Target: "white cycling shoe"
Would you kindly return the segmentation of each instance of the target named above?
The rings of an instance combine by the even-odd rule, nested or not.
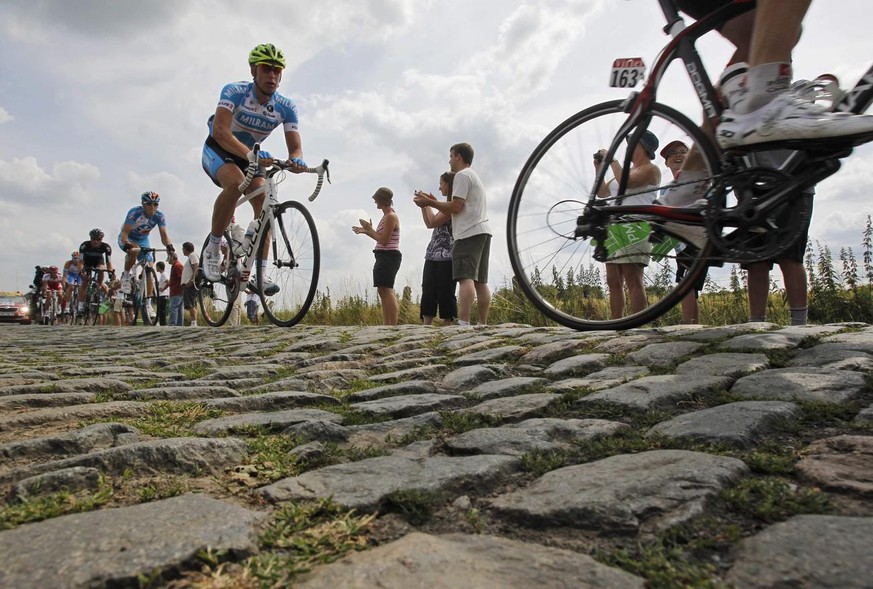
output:
[[[221,252],[216,248],[214,252],[207,247],[203,254],[202,267],[206,280],[213,282],[218,282],[221,278]]]
[[[729,109],[723,112],[716,134],[719,145],[724,149],[757,144],[793,140],[808,140],[838,138],[873,133],[873,116],[829,111],[826,107],[800,98],[793,92],[784,92],[756,111],[743,115],[736,114]]]

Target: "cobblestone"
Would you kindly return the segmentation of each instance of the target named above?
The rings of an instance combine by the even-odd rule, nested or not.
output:
[[[125,328],[3,327],[0,335],[0,587],[197,587],[186,580],[208,573],[225,587],[256,587],[251,567],[265,571],[289,555],[290,540],[275,537],[289,515],[308,508],[338,519],[303,522],[297,541],[350,531],[348,518],[361,517],[360,537],[343,545],[353,553],[312,560],[311,572],[290,575],[299,587],[452,587],[633,588],[647,586],[665,566],[677,574],[705,571],[713,586],[764,588],[870,587],[869,537],[873,531],[873,394],[868,383],[873,364],[873,326],[844,324],[792,328],[758,323],[719,327],[690,326],[589,333],[512,324],[471,330],[408,325],[396,327]]]

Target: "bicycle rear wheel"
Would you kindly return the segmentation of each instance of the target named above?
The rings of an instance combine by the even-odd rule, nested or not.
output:
[[[198,270],[194,283],[197,287],[198,305],[200,309],[203,321],[209,326],[218,327],[224,324],[230,316],[234,303],[239,293],[239,278],[232,252],[228,251],[230,258],[227,264],[222,268],[220,280],[214,283],[206,280],[202,268]],[[204,260],[204,252],[209,243],[208,235],[202,248],[200,260]],[[229,233],[225,231],[224,238],[226,244],[232,243]]]
[[[257,262],[257,286],[261,295],[264,312],[275,325],[283,327],[293,326],[305,316],[315,296],[320,268],[320,248],[315,223],[309,211],[299,202],[287,201],[277,207],[272,231],[264,233],[260,245]],[[270,296],[264,295],[264,285],[270,283],[279,287],[278,293]],[[262,254],[269,243],[268,260],[264,264]]]
[[[512,193],[507,223],[509,254],[517,285],[538,310],[554,321],[577,330],[628,329],[655,320],[676,305],[687,292],[702,285],[711,256],[712,247],[702,228],[671,222],[661,225],[656,219],[616,215],[606,224],[611,259],[630,271],[644,264],[645,306],[635,312],[613,317],[611,304],[622,305],[618,290],[610,294],[605,264],[596,260],[594,240],[574,237],[577,221],[589,199],[597,173],[591,154],[610,145],[629,116],[622,109],[623,101],[612,101],[593,106],[574,115],[559,125],[539,144],[523,167]],[[711,179],[720,167],[718,152],[711,140],[685,116],[671,108],[655,103],[639,123],[656,135],[661,147],[678,140],[699,153],[707,176]],[[661,187],[651,187],[649,203],[673,180],[668,169],[662,168]],[[624,153],[620,149],[615,159],[624,165]],[[678,312],[666,322],[679,322]],[[655,161],[660,169],[663,160]]]

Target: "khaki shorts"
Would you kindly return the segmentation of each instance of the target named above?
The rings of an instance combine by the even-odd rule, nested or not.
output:
[[[452,255],[452,271],[454,280],[471,279],[480,283],[488,283],[488,277],[491,235],[485,234],[479,234],[468,238],[457,239],[453,242]]]

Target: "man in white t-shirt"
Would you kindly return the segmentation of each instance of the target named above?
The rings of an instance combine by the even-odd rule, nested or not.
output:
[[[453,278],[459,282],[459,325],[469,325],[473,300],[477,302],[479,324],[486,325],[492,296],[488,284],[488,272],[491,238],[492,234],[488,219],[486,195],[483,183],[476,172],[471,167],[474,151],[468,143],[457,143],[450,148],[450,170],[455,173],[451,198],[447,201],[439,201],[421,193],[413,199],[419,207],[429,206],[452,217],[454,243],[452,250]]]

